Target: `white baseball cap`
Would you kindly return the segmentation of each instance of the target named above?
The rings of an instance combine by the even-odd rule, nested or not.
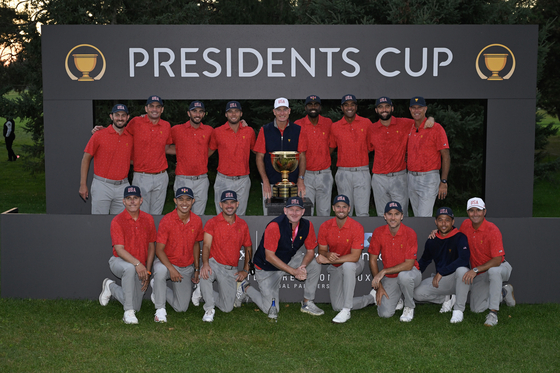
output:
[[[475,197],[470,199],[469,199],[467,203],[467,211],[472,208],[476,208],[480,210],[484,210],[485,209],[485,205],[484,201],[480,198],[479,197]]]
[[[279,107],[288,107],[289,109],[289,103],[288,99],[281,97],[279,98],[277,98],[274,103],[274,109],[276,109]]]

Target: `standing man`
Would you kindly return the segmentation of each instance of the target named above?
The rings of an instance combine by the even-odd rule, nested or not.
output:
[[[226,114],[227,122],[214,130],[210,143],[210,156],[216,150],[218,150],[219,156],[219,161],[214,189],[215,203],[218,214],[221,210],[221,202],[220,197],[225,190],[235,191],[238,197],[239,206],[236,214],[240,216],[245,215],[251,186],[249,162],[251,151],[255,144],[255,131],[250,127],[241,125],[242,110],[239,102],[235,101],[229,101],[226,106]]]
[[[314,259],[317,242],[313,224],[302,217],[305,211],[302,197],[289,197],[282,215],[272,220],[267,226],[253,260],[256,270],[255,277],[259,285],[260,291],[249,285],[247,281],[243,282],[236,292],[236,301],[239,306],[247,294],[264,313],[268,313],[272,305],[272,299],[276,300],[275,304],[278,311],[280,307],[279,288],[283,276],[290,275],[301,281],[305,281],[304,297],[300,311],[317,317],[325,313],[313,303],[321,271],[321,266]]]
[[[384,215],[387,225],[375,229],[373,233],[369,248],[371,273],[374,277],[372,281],[372,287],[377,291],[376,298],[378,309],[378,316],[388,318],[394,314],[399,299],[404,296],[404,309],[399,321],[409,322],[413,319],[415,304],[413,297],[414,289],[420,284],[422,279],[417,260],[417,235],[413,230],[402,223],[404,217],[402,207],[397,201],[391,201],[386,205]],[[377,261],[380,254],[384,269],[379,270]]]
[[[414,120],[407,118],[398,118],[392,116],[394,108],[391,99],[387,97],[380,97],[376,102],[375,110],[379,117],[378,121],[371,126],[368,135],[368,151],[375,151],[372,173],[371,185],[378,217],[383,215],[386,204],[393,200],[399,202],[403,208],[404,215],[408,216],[408,190],[406,157],[407,145],[410,129],[414,124]],[[435,122],[430,116],[425,124],[425,128],[431,128]]]
[[[441,125],[436,122],[432,128],[425,127],[427,106],[423,97],[416,96],[410,100],[410,111],[415,123],[410,132],[407,149],[408,155],[408,193],[415,217],[427,217],[432,216],[436,196],[443,200],[447,195],[447,181],[450,165],[449,143],[445,131]]]
[[[204,242],[203,247],[201,279],[200,287],[205,303],[204,307],[205,313],[202,320],[206,322],[212,322],[215,314],[214,306],[217,305],[222,312],[229,312],[233,309],[236,296],[237,283],[245,280],[248,274],[249,264],[252,254],[252,244],[247,223],[236,215],[236,211],[239,205],[235,191],[228,190],[221,193],[220,206],[222,212],[207,222],[204,229]],[[243,246],[244,253],[244,265],[241,271],[237,269],[240,256],[240,250]],[[218,285],[218,292],[214,292],[212,283],[216,281]]]
[[[87,179],[92,158],[95,158],[93,179],[91,187],[92,207],[92,214],[118,214],[124,211],[124,205],[122,201],[123,190],[129,185],[128,176],[133,146],[133,138],[126,128],[129,117],[128,108],[122,104],[118,104],[113,107],[110,117],[113,125],[95,132],[89,141],[85,149],[81,164],[79,195],[85,201],[90,197],[87,185]]]
[[[214,151],[209,152],[209,146],[213,128],[202,123],[205,113],[205,105],[200,101],[194,101],[190,103],[188,115],[190,120],[183,124],[174,126],[170,129],[173,143],[167,150],[167,154],[176,154],[177,158],[177,163],[175,174],[174,191],[184,186],[192,189],[196,203],[192,207],[192,212],[198,215],[204,215],[208,198],[209,179],[207,174],[208,170],[208,158]]]
[[[12,148],[13,143],[15,139],[15,120],[11,117],[7,117],[3,129],[3,135],[5,139],[6,148],[8,152],[8,161],[16,161],[17,157]]]
[[[486,220],[486,210],[484,201],[480,198],[475,197],[468,200],[467,205],[468,220],[464,220],[459,230],[467,236],[471,254],[470,258],[472,269],[465,273],[463,280],[471,286],[470,308],[473,312],[479,313],[489,309],[484,326],[495,326],[498,322],[498,314],[500,302],[505,299],[507,306],[516,306],[512,285],[502,283],[509,280],[512,269],[511,265],[506,261],[501,232],[496,225]]]
[[[361,256],[364,242],[364,230],[363,226],[348,216],[350,211],[350,202],[348,197],[344,195],[338,195],[334,200],[332,208],[335,213],[335,218],[328,220],[321,225],[318,238],[318,251],[317,262],[321,264],[328,264],[329,284],[329,292],[332,306],[335,311],[340,311],[332,321],[336,323],[343,323],[350,319],[352,309],[361,309],[375,302],[376,292],[373,288],[369,294],[354,298],[354,292],[357,276],[361,274],[364,268],[364,262]]]
[[[437,273],[429,278],[424,279],[414,292],[414,297],[417,301],[443,304],[440,313],[453,311],[450,323],[460,323],[463,319],[463,314],[470,286],[463,281],[463,277],[469,269],[470,252],[467,237],[454,226],[454,214],[450,207],[442,207],[437,210],[435,222],[437,230],[434,238],[429,238],[426,242],[424,252],[418,262],[422,274],[433,260],[434,261]]]
[[[113,295],[123,306],[124,312],[123,321],[127,324],[138,324],[135,312],[140,311],[143,295],[147,288],[149,283],[150,270],[154,259],[156,232],[153,216],[139,210],[143,201],[139,186],[127,186],[124,190],[124,197],[123,202],[126,210],[114,217],[111,223],[111,236],[113,248],[113,255],[109,261],[110,270],[116,277],[121,279],[121,286],[116,285],[115,281],[106,278],[103,282],[99,301],[102,306],[106,306]]]
[[[321,100],[317,95],[312,95],[306,98],[305,105],[306,117],[305,117],[294,122],[301,127],[301,132],[305,140],[307,140],[306,163],[305,177],[304,182],[306,195],[311,201],[318,216],[330,216],[330,209],[333,181],[332,173],[330,168],[331,164],[331,158],[329,148],[329,140],[332,121],[328,118],[321,116]]]
[[[184,186],[176,190],[174,201],[177,208],[163,217],[159,224],[157,236],[156,253],[157,257],[154,261],[154,275],[151,281],[152,293],[152,300],[156,309],[154,321],[159,322],[167,322],[167,315],[165,307],[166,301],[171,305],[176,312],[185,312],[188,308],[192,292],[192,283],[199,283],[200,245],[203,239],[203,228],[201,218],[192,212],[191,209],[195,202],[193,190]],[[170,278],[171,288],[167,287],[167,282]]]
[[[369,160],[367,141],[367,136],[369,128],[372,124],[370,120],[357,115],[357,100],[355,96],[350,93],[342,97],[341,103],[341,107],[343,114],[343,118],[332,125],[330,136],[329,145],[331,153],[337,148],[337,154],[338,158],[337,163],[338,168],[335,178],[336,183],[339,194],[343,194],[349,197],[352,204],[350,207],[350,216],[355,208],[355,216],[369,216],[370,185]]]
[[[168,165],[166,157],[166,149],[172,142],[170,124],[160,118],[164,110],[163,101],[159,96],[149,96],[145,107],[146,115],[133,118],[127,128],[134,138],[134,146],[133,157],[134,173],[133,184],[137,185],[143,190],[144,200],[142,211],[155,215],[160,215],[164,207],[169,178],[167,172]]]
[[[272,165],[270,152],[279,151],[299,151],[299,161],[298,168],[289,174],[289,181],[297,185],[298,189],[298,196],[305,197],[305,190],[304,177],[306,170],[306,141],[301,139],[301,127],[289,121],[289,117],[291,110],[289,107],[289,101],[285,98],[277,98],[274,103],[274,107],[273,112],[275,117],[274,121],[263,126],[260,131],[254,149],[256,153],[256,161],[257,167],[262,179],[263,189],[263,209],[264,215],[268,214],[264,202],[272,197],[272,186],[282,180],[281,174],[274,170]]]

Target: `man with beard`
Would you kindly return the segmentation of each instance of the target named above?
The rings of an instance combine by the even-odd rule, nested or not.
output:
[[[351,202],[350,211],[350,216],[355,208],[355,216],[369,216],[370,185],[369,160],[367,141],[367,134],[372,122],[368,119],[357,115],[357,100],[355,96],[350,93],[342,97],[341,103],[341,107],[343,114],[343,118],[332,125],[330,134],[329,145],[331,153],[337,148],[337,163],[338,169],[335,177],[338,193],[348,196]]]
[[[217,213],[221,211],[220,195],[226,190],[236,191],[239,204],[236,214],[240,216],[245,215],[251,186],[249,162],[251,151],[255,144],[255,131],[250,127],[241,125],[242,109],[239,101],[229,101],[226,106],[226,114],[227,122],[213,131],[210,143],[210,156],[216,149],[219,154],[219,161],[216,179],[214,186],[214,196]]]
[[[398,118],[392,116],[394,108],[391,99],[387,97],[380,97],[376,102],[375,110],[379,117],[378,121],[371,126],[368,135],[368,151],[375,151],[372,173],[371,186],[378,217],[384,215],[384,207],[388,202],[393,200],[399,202],[403,208],[404,215],[408,216],[408,189],[406,163],[406,155],[408,136],[415,120],[407,118]],[[425,124],[425,128],[431,128],[435,122],[430,116]]]
[[[90,139],[85,149],[81,164],[80,183],[79,193],[84,202],[90,197],[87,185],[87,178],[92,158],[95,158],[93,180],[91,186],[92,208],[92,214],[118,214],[124,211],[125,206],[122,201],[123,189],[129,185],[128,176],[133,146],[133,139],[130,133],[125,128],[129,119],[128,108],[122,104],[118,104],[113,107],[110,117],[113,125],[96,132]]]
[[[312,95],[306,98],[305,105],[307,116],[294,122],[301,127],[303,138],[307,140],[306,163],[306,167],[304,183],[307,196],[314,205],[317,216],[329,216],[333,182],[333,176],[330,168],[331,164],[331,158],[328,144],[332,122],[329,118],[321,116],[321,100],[317,95]]]
[[[150,283],[152,288],[152,300],[156,309],[154,321],[167,323],[167,316],[165,305],[167,301],[176,312],[185,312],[188,308],[192,292],[192,283],[199,283],[200,244],[203,239],[203,228],[201,218],[191,211],[195,201],[193,190],[184,186],[176,190],[174,201],[177,209],[165,215],[159,223],[156,246],[156,258],[153,265],[153,277]],[[167,280],[171,280],[171,289],[167,285]]]
[[[418,262],[421,272],[424,272],[431,262],[435,261],[436,274],[423,280],[414,292],[414,299],[421,302],[430,302],[443,305],[439,313],[453,312],[450,323],[460,323],[463,319],[463,314],[470,286],[462,278],[469,269],[470,252],[467,237],[454,226],[454,214],[450,207],[442,207],[437,210],[435,222],[437,229],[435,235],[426,241],[424,252]]]
[[[317,307],[313,301],[321,272],[321,267],[318,262],[314,260],[315,250],[317,242],[313,225],[309,220],[302,218],[305,211],[302,197],[289,197],[286,203],[283,214],[271,221],[267,226],[253,260],[256,270],[255,278],[260,286],[258,291],[246,281],[242,282],[236,292],[236,303],[238,307],[247,295],[265,314],[270,311],[274,298],[277,312],[280,308],[279,295],[280,284],[283,277],[287,275],[294,276],[298,281],[305,282],[304,297],[300,311],[315,316],[323,315],[324,311]]]
[[[209,145],[213,129],[212,127],[202,123],[205,113],[205,105],[200,101],[194,101],[190,103],[188,115],[190,120],[183,124],[171,127],[171,133],[173,144],[167,150],[167,154],[176,154],[177,160],[177,165],[175,173],[174,191],[184,186],[192,189],[196,203],[192,207],[192,212],[198,215],[204,215],[208,198],[209,179],[207,174],[208,170],[208,158],[214,151],[209,152]]]
[[[399,202],[391,201],[385,206],[384,217],[388,225],[376,228],[372,235],[369,248],[371,273],[374,277],[372,281],[372,287],[377,291],[376,300],[378,307],[378,316],[385,318],[392,317],[402,295],[404,299],[404,309],[399,321],[408,322],[413,320],[415,304],[413,297],[414,289],[420,284],[422,279],[417,260],[417,236],[414,230],[404,225],[402,221],[404,217],[402,207]],[[377,261],[381,254],[383,269],[379,270]]]
[[[449,143],[444,129],[438,122],[431,128],[427,128],[425,124],[427,120],[426,116],[427,106],[423,97],[416,96],[411,99],[409,108],[415,124],[410,131],[407,147],[408,160],[407,164],[408,170],[408,194],[415,217],[428,217],[433,215],[433,209],[436,198],[445,199],[447,195],[447,181],[450,165],[450,158]]]
[[[321,264],[328,264],[329,284],[329,293],[332,306],[335,311],[340,311],[332,321],[336,323],[344,323],[350,319],[352,310],[360,309],[374,303],[376,298],[376,292],[373,288],[369,294],[358,297],[353,296],[357,276],[361,274],[364,268],[364,262],[361,256],[364,242],[364,230],[363,226],[348,216],[350,209],[350,201],[346,195],[338,195],[334,200],[332,208],[336,217],[325,222],[320,227],[318,239],[318,251],[317,262]]]
[[[229,312],[233,309],[236,296],[237,283],[245,280],[248,274],[250,259],[252,255],[252,244],[247,223],[235,214],[239,204],[236,193],[231,190],[226,190],[221,194],[220,203],[221,213],[207,222],[204,229],[204,237],[200,286],[202,295],[205,301],[204,309],[205,313],[202,320],[206,322],[212,322],[215,314],[214,306],[216,305],[223,312]],[[237,271],[240,252],[243,246],[245,260],[243,270]],[[213,282],[217,282],[218,288],[217,293],[213,289]]]
[[[260,131],[254,149],[256,156],[256,162],[259,173],[261,175],[263,188],[263,209],[264,215],[269,215],[265,204],[272,196],[272,186],[282,180],[281,174],[274,170],[271,160],[271,153],[277,151],[299,151],[299,163],[297,168],[292,172],[288,176],[289,181],[297,185],[298,192],[298,196],[305,197],[305,190],[304,177],[306,169],[306,141],[302,138],[301,127],[290,121],[289,117],[291,110],[289,107],[289,102],[285,97],[275,99],[273,113],[275,117],[274,121],[263,126]]]

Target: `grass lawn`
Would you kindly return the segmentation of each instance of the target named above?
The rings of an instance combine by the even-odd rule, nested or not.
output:
[[[414,320],[410,323],[399,323],[400,310],[390,320],[377,317],[375,306],[352,312],[352,317],[346,324],[338,325],[330,322],[336,314],[326,303],[320,305],[325,311],[325,316],[315,317],[301,313],[297,304],[282,304],[278,322],[273,324],[250,302],[226,315],[217,309],[214,323],[202,323],[203,308],[193,306],[185,313],[176,313],[168,307],[168,324],[153,323],[153,305],[146,300],[138,315],[139,325],[125,325],[121,320],[123,312],[120,304],[112,300],[106,308],[93,301],[0,299],[0,371],[7,372],[191,372],[277,371],[282,372],[396,372],[401,371],[424,372],[556,372],[560,370],[560,338],[558,334],[560,308],[559,304],[504,306],[500,312],[498,325],[492,328],[484,327],[485,314],[474,314],[467,310],[462,324],[449,324],[450,314],[439,314],[439,305],[418,305]]]

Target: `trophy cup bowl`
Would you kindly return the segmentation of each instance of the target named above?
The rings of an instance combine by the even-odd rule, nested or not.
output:
[[[507,60],[508,54],[484,54],[486,67],[493,73],[487,80],[504,80],[497,74],[505,67]]]
[[[98,54],[73,54],[74,59],[74,63],[77,69],[82,73],[82,77],[79,78],[78,81],[94,81],[94,79],[90,77],[89,73],[95,68],[97,62],[97,58]]]
[[[293,196],[297,196],[297,186],[295,183],[288,181],[288,176],[291,172],[295,171],[299,163],[299,152],[295,151],[277,151],[271,153],[271,162],[274,169],[282,175],[282,181],[272,187],[272,193],[273,197],[287,198]]]

